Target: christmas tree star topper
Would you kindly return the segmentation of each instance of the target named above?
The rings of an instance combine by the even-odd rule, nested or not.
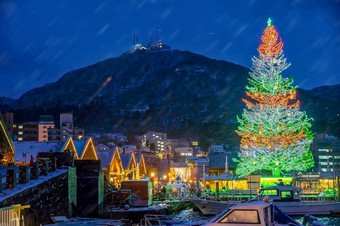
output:
[[[267,22],[267,26],[269,27],[273,25],[271,25],[272,22],[270,17]]]

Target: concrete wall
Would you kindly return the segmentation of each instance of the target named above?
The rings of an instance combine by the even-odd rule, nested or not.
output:
[[[8,198],[0,202],[0,208],[8,206],[15,204],[27,205],[31,205],[31,208],[23,210],[23,214],[25,217],[25,225],[38,225],[42,224],[51,223],[50,214],[68,216],[68,210],[67,206],[68,202],[68,173],[66,172],[55,177],[36,186],[27,189],[22,192]]]

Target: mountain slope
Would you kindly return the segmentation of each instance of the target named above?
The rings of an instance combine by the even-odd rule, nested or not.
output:
[[[83,68],[69,72],[63,76],[57,81],[29,91],[24,94],[7,108],[15,111],[16,121],[25,120],[35,120],[41,114],[54,114],[56,119],[61,111],[73,111],[77,125],[84,127],[88,130],[99,131],[126,130],[130,132],[142,132],[148,129],[162,130],[178,136],[196,136],[202,139],[209,138],[221,141],[235,138],[236,120],[236,115],[240,115],[245,106],[241,100],[245,95],[249,69],[232,63],[212,59],[186,51],[175,50],[170,52],[155,52],[141,51],[133,53],[126,53],[116,58],[111,58]],[[327,88],[322,92],[316,92],[298,89],[298,98],[301,102],[301,110],[306,110],[308,116],[314,117],[316,121],[327,120],[336,120],[339,112],[339,98],[332,99],[328,97]],[[144,114],[134,113],[134,109],[143,106],[149,106],[150,110]]]

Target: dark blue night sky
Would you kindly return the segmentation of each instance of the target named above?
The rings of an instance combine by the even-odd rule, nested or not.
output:
[[[146,45],[150,39],[150,32],[156,33],[160,28],[163,41],[174,49],[187,50],[217,59],[221,59],[249,67],[251,66],[251,56],[256,55],[261,35],[270,16],[283,40],[285,55],[292,64],[289,70],[285,71],[284,76],[294,75],[295,85],[307,89],[322,85],[340,84],[340,0],[301,0],[271,1],[255,0],[229,1],[225,0],[187,1],[182,0],[86,1],[49,1],[45,0],[13,1],[3,0],[0,4],[0,81],[1,85],[0,96],[18,97],[28,90],[57,80],[66,72],[91,64],[110,57],[116,57],[131,48],[133,43],[133,32],[138,32],[140,41]]]

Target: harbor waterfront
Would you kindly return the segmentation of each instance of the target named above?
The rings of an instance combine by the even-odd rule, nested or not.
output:
[[[0,226],[76,225],[159,226],[245,226],[249,225],[270,226],[340,226],[340,95],[339,72],[333,68],[339,65],[339,18],[340,0],[319,2],[305,0],[291,1],[249,1],[245,4],[232,1],[107,1],[89,1],[40,4],[41,0],[23,1],[19,4],[12,0],[3,0],[0,5],[1,30],[0,79],[2,86],[0,100]],[[206,56],[176,48],[183,47],[179,40]]]

